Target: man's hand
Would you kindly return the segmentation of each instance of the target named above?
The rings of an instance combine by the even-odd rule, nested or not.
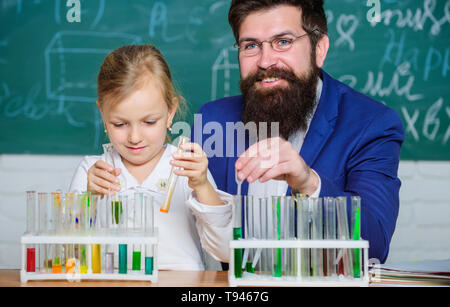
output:
[[[303,159],[290,143],[279,137],[263,140],[251,146],[240,156],[235,165],[240,180],[246,180],[251,183],[259,179],[260,182],[265,182],[272,179],[277,180],[285,180],[291,188],[297,189],[301,193],[311,195],[318,187],[319,179],[315,173],[308,167]]]

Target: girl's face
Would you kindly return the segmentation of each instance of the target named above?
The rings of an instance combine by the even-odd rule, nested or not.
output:
[[[152,81],[148,81],[142,88],[134,91],[129,97],[117,104],[113,108],[103,107],[102,114],[107,129],[110,140],[114,147],[119,153],[125,166],[130,167],[142,166],[152,162],[155,157],[161,152],[166,138],[167,128],[171,123],[176,110],[170,110],[163,98],[160,88]]]

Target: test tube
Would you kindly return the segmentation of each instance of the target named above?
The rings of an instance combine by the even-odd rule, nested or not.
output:
[[[154,251],[153,253],[154,247],[153,245],[146,245],[145,250],[146,255],[145,258],[145,274],[148,275],[152,275],[153,273],[154,257],[153,259]]]
[[[172,195],[174,191],[176,184],[178,176],[173,173],[173,172],[175,168],[173,167],[172,167],[168,181],[168,187],[166,197],[164,202],[160,209],[161,212],[168,213],[170,207]],[[183,150],[179,147],[189,142],[189,138],[184,136],[180,136],[179,139],[178,148],[178,152],[183,152]]]
[[[133,206],[132,210],[133,226],[132,231],[138,233],[143,231],[143,217],[144,219],[143,211],[145,199],[144,198],[144,193],[135,193],[133,203],[132,201]],[[141,244],[133,244],[132,265],[132,271],[141,271]]]
[[[242,238],[242,195],[233,195],[233,214],[232,218],[233,222],[233,240],[238,240]],[[234,270],[235,278],[242,278],[242,249],[234,249]]]
[[[353,240],[360,240],[361,224],[361,198],[358,196],[351,196],[351,220],[350,235]],[[361,252],[358,248],[354,250],[353,261],[353,275],[355,278],[359,278],[361,273]]]
[[[52,204],[52,213],[54,224],[54,234],[58,235],[62,235],[62,213],[61,206],[62,208],[61,199],[61,192],[53,192],[51,196],[52,198],[51,202]],[[61,245],[55,243],[54,248],[54,253],[52,265],[52,273],[57,274],[62,273],[62,250]]]
[[[324,207],[325,225],[324,229],[325,231],[324,238],[327,240],[336,240],[336,202],[335,198],[331,197],[324,197]],[[336,249],[327,249],[325,260],[326,258],[327,276],[337,276],[336,265],[335,259],[336,259]]]
[[[62,212],[63,216],[62,220],[63,228],[64,232],[68,235],[73,235],[75,227],[75,217],[74,213],[75,211],[75,207],[76,195],[73,193],[65,193],[62,202]],[[65,253],[65,272],[68,274],[75,274],[75,266],[76,262],[75,257],[75,244],[66,244],[64,249]]]
[[[267,198],[260,198],[258,203],[254,204],[255,208],[254,212],[256,213],[254,216],[254,238],[260,240],[266,239],[265,233],[266,227],[267,212],[266,214],[267,206]],[[252,267],[255,272],[259,274],[265,275],[267,271],[265,270],[267,269],[265,265],[267,260],[266,253],[267,249],[258,248],[255,253],[252,263]]]
[[[253,239],[254,235],[254,225],[253,221],[254,215],[253,196],[243,196],[242,198],[244,202],[243,206],[244,210],[244,222],[243,235],[246,240]],[[243,269],[250,273],[254,273],[254,270],[252,266],[253,249],[249,248],[244,249],[242,268]]]
[[[128,213],[127,215],[128,203],[128,199],[127,195],[118,195],[118,201],[119,207],[116,203],[114,215],[119,225],[119,229],[120,233],[125,233],[127,229],[127,221]],[[127,244],[119,244],[119,274],[127,274],[127,256],[128,258],[127,249]]]
[[[67,244],[65,249],[66,253],[65,269],[66,274],[74,274],[76,273],[75,266],[76,263],[75,258],[75,248],[74,244]]]
[[[338,238],[341,240],[350,240],[349,231],[347,213],[347,197],[337,197],[337,211],[338,233]],[[341,249],[337,258],[343,263],[340,266],[340,270],[339,274],[345,275],[343,276],[348,277],[353,276],[353,268],[352,253],[349,253],[348,249]]]
[[[281,216],[281,196],[272,196],[272,211],[273,233],[273,240],[281,240],[282,233]],[[274,248],[273,251],[273,277],[282,277],[282,252],[281,248]]]
[[[26,211],[27,221],[27,225],[26,234],[34,235],[38,232],[36,220],[37,212],[36,191],[26,191],[27,196]],[[36,252],[36,247],[33,243],[33,245],[27,245],[26,254],[27,272],[36,272],[36,259],[37,255]]]
[[[87,194],[87,196],[89,205],[88,209],[89,213],[89,234],[95,234],[99,232],[100,225],[99,214],[99,209],[100,195]],[[92,273],[97,274],[101,273],[101,244],[92,244],[91,248],[92,252]]]
[[[48,235],[49,229],[48,227],[50,219],[50,211],[51,207],[49,201],[48,193],[42,192],[38,192],[38,200],[39,222],[39,230],[40,234]],[[52,265],[52,255],[51,253],[52,249],[50,244],[43,244],[39,246],[39,256],[40,272],[50,272]]]
[[[144,195],[144,232],[149,235],[154,236],[154,216],[153,197]],[[149,275],[153,275],[154,255],[154,245],[145,245],[145,274]]]
[[[291,240],[295,239],[295,206],[294,199],[289,196],[287,197],[283,197],[284,208],[284,240]],[[297,250],[294,248],[289,248],[285,250],[284,260],[285,262],[285,274],[288,276],[296,276],[297,270],[296,264],[297,256]]]
[[[309,199],[303,196],[299,196],[301,197],[297,197],[297,236],[299,240],[310,240],[310,233],[311,213],[309,209]],[[300,272],[302,277],[309,277],[311,269],[310,264],[310,249],[302,248],[300,252],[300,258],[301,263]]]
[[[309,198],[310,204],[310,208],[312,211],[312,223],[311,240],[323,240],[323,226],[322,203],[322,198]],[[311,252],[312,276],[317,277],[323,277],[323,250],[318,248],[314,248]]]

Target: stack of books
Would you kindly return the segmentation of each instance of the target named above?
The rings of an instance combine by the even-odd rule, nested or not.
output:
[[[393,264],[373,265],[370,270],[370,278],[372,286],[450,286],[450,259],[446,260],[435,260],[411,262],[405,262]]]

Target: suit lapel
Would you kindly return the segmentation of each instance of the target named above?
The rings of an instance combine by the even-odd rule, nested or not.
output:
[[[312,167],[316,160],[324,145],[327,141],[333,131],[335,120],[338,110],[338,94],[333,83],[333,79],[322,70],[323,82],[322,95],[306,136],[300,152],[300,154],[307,164],[308,166]]]

